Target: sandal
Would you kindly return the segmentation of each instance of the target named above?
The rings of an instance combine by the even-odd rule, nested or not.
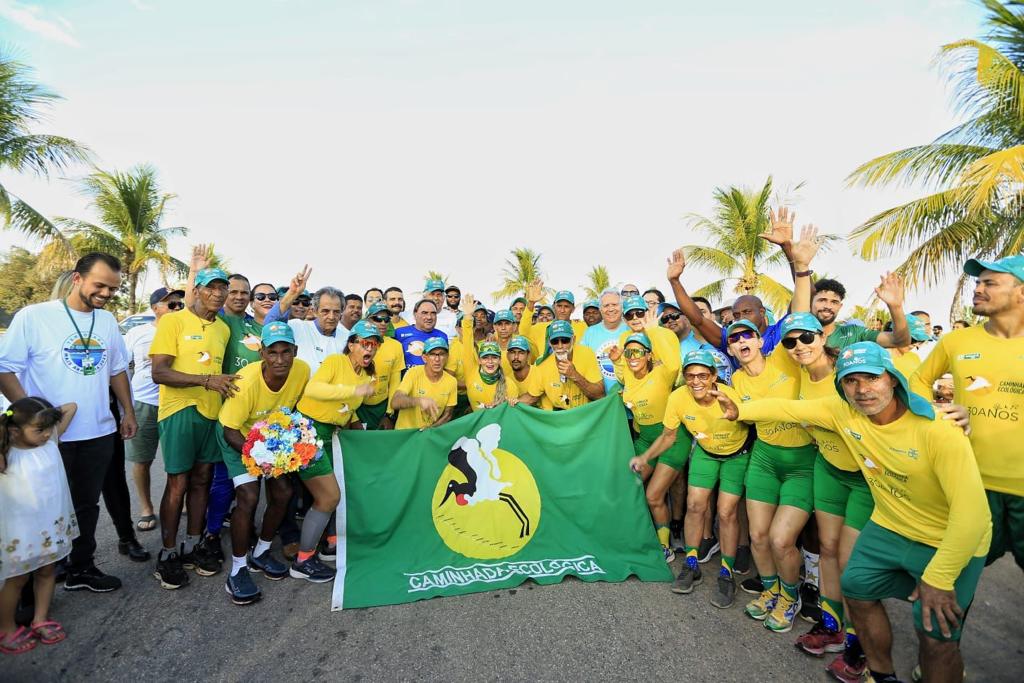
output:
[[[34,649],[38,643],[33,631],[23,626],[21,626],[11,634],[0,635],[0,652],[13,655],[22,654]]]
[[[136,528],[140,531],[147,531],[155,529],[157,525],[157,518],[155,514],[141,516],[136,525]]]
[[[40,643],[47,645],[51,645],[60,642],[66,638],[66,633],[63,628],[58,622],[50,620],[32,626],[31,630]]]

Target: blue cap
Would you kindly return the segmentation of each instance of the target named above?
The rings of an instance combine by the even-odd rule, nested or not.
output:
[[[478,311],[487,311],[487,307],[480,302],[477,302],[474,308],[474,313]]]
[[[681,309],[674,303],[666,302],[658,305],[657,311],[657,315],[661,316],[665,311],[670,309],[681,313]]]
[[[600,303],[598,299],[590,299],[585,301],[583,305],[583,310],[590,308],[594,308],[600,310]]]
[[[426,292],[445,291],[445,284],[443,280],[439,279],[432,279],[427,280],[423,291]]]
[[[494,323],[503,322],[510,322],[514,324],[516,322],[515,317],[513,313],[510,309],[503,309],[496,312],[494,318]]]
[[[372,303],[367,310],[365,318],[368,318],[382,312],[387,313],[390,317],[390,310],[386,304],[382,301]]]
[[[535,311],[538,312],[543,309],[547,309],[553,313],[553,309],[551,305],[542,303],[538,303],[535,307]]]
[[[964,272],[970,276],[977,277],[985,270],[1011,274],[1019,280],[1024,282],[1024,255],[1015,255],[1002,258],[992,262],[984,261],[977,259],[971,259],[966,262],[964,266]]]
[[[161,287],[153,292],[150,297],[150,305],[153,306],[171,296],[176,294],[183,297],[185,296],[185,292],[183,290],[173,289],[169,289],[165,287]]]
[[[571,325],[568,321],[560,320],[550,322],[547,332],[547,339],[550,340],[558,338],[574,338],[574,331]]]
[[[353,327],[349,334],[349,341],[354,337],[362,339],[376,338],[382,341],[382,337],[376,325],[366,320],[359,320]]]
[[[823,332],[823,328],[815,316],[806,312],[795,312],[786,316],[782,323],[780,333],[782,337],[793,331],[800,331]]]
[[[934,337],[930,333],[921,319],[908,313],[906,317],[912,342],[918,342],[933,341]]]
[[[436,336],[427,338],[424,344],[422,353],[425,355],[436,349],[443,349],[447,351],[449,347],[448,341],[444,337]]]
[[[556,303],[560,301],[565,301],[575,306],[575,300],[574,296],[572,292],[567,290],[561,290],[556,293],[553,299],[553,303]]]
[[[207,268],[201,270],[196,274],[194,282],[195,286],[207,286],[216,280],[221,280],[228,284],[230,276],[223,270],[219,268]]]
[[[651,341],[645,333],[639,332],[641,333],[631,333],[626,339],[624,345],[625,346],[631,343],[637,343],[645,347],[649,352],[652,348]]]
[[[278,296],[283,298],[285,294],[287,294],[289,288],[285,286],[275,288]],[[312,295],[309,290],[304,290],[296,297],[311,297]]]
[[[714,356],[708,350],[696,350],[687,353],[683,360],[683,369],[689,366],[695,364],[707,367],[717,373],[717,367]]]
[[[280,321],[275,321],[263,326],[261,333],[261,341],[264,347],[268,347],[277,342],[286,342],[291,344],[295,344],[295,339],[293,331],[288,323]]]
[[[934,410],[929,401],[911,392],[906,378],[896,368],[888,351],[874,342],[857,342],[847,347],[841,352],[836,364],[835,386],[840,396],[847,400],[841,384],[842,377],[854,373],[866,373],[874,375],[880,375],[887,372],[896,378],[898,382],[896,392],[910,411],[917,415],[934,420]]]
[[[628,296],[623,303],[623,312],[624,314],[632,310],[640,310],[645,311],[648,309],[647,302],[640,296]]]
[[[735,321],[729,325],[726,331],[726,337],[738,331],[745,330],[751,330],[760,336],[760,331],[754,323],[746,319],[742,319]]]
[[[509,350],[514,349],[518,349],[528,353],[530,352],[530,346],[529,341],[525,336],[519,335],[514,335],[509,341],[507,348]]]

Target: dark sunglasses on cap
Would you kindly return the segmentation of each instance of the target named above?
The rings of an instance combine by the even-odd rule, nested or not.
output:
[[[269,300],[275,302],[279,300],[279,297],[277,293],[267,293],[261,292],[253,294],[253,299],[260,301]]]
[[[569,338],[564,337],[555,338],[550,340],[550,346],[557,346],[566,345],[570,344],[572,340]]]
[[[185,305],[184,302],[179,300],[180,301],[171,301],[165,302],[167,306],[170,310],[179,310],[183,309]]]
[[[729,335],[727,339],[728,343],[731,344],[735,343],[741,340],[746,340],[753,339],[757,336],[755,332],[751,330],[746,330],[738,332]]]
[[[662,316],[660,319],[661,324],[663,325],[669,322],[673,322],[679,320],[683,314],[679,313],[670,313]]]
[[[784,348],[788,350],[795,348],[798,341],[804,345],[809,345],[813,343],[815,339],[820,333],[812,331],[802,331],[801,334],[795,337],[787,337],[781,340],[781,343]]]
[[[629,321],[638,318],[642,318],[646,315],[646,311],[634,310],[627,311],[624,315],[625,320]]]
[[[298,298],[294,301],[293,305],[297,305],[307,307],[311,305],[311,298]]]
[[[386,315],[377,315],[379,316],[374,316],[369,319],[372,321],[378,323],[384,324],[390,322],[390,317]]]

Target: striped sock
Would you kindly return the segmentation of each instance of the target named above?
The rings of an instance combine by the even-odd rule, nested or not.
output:
[[[779,590],[779,577],[776,575],[761,575],[761,580],[765,591],[778,594]]]
[[[664,525],[657,525],[656,530],[659,541],[663,547],[668,547],[670,544],[670,530],[668,526]]]
[[[827,597],[821,596],[821,615],[822,624],[829,630],[835,633],[842,632],[844,615],[843,608],[843,604],[841,600],[837,601]]]
[[[733,569],[735,560],[735,556],[728,556],[723,554],[721,557],[721,565],[720,575],[727,578],[733,578]]]

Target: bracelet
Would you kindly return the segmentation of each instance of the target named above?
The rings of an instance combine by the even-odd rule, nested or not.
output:
[[[210,375],[206,375],[205,377],[204,384],[204,389],[208,391],[208,386]]]
[[[795,277],[807,277],[811,276],[814,272],[814,271],[810,269],[806,271],[796,272],[794,274]]]

